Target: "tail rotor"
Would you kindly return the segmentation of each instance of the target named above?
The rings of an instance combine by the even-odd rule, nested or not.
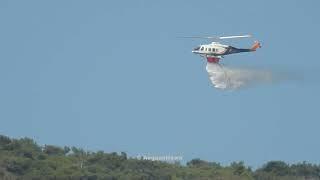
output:
[[[256,49],[261,48],[261,46],[260,42],[257,41],[256,40],[251,48],[251,51],[256,51]]]

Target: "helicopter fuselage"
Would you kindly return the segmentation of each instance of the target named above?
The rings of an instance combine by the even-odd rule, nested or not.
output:
[[[223,56],[236,53],[249,52],[255,51],[259,46],[260,48],[260,44],[259,42],[255,42],[255,44],[249,49],[244,49],[236,48],[232,46],[221,44],[217,42],[211,42],[213,43],[201,45],[195,48],[194,48],[192,52],[206,58],[208,62],[213,63],[217,63]]]

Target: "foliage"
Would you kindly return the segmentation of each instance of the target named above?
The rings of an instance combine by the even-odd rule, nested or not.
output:
[[[0,135],[0,179],[10,180],[35,179],[70,179],[93,180],[101,179],[106,180],[151,180],[155,179],[168,180],[206,180],[210,179],[233,180],[246,180],[250,179],[267,180],[288,180],[315,179],[320,180],[320,166],[304,162],[290,165],[281,161],[270,161],[257,170],[253,171],[242,162],[234,162],[227,166],[223,166],[215,162],[209,162],[199,159],[194,159],[190,161],[185,165],[167,163],[158,161],[141,160],[128,157],[126,153],[122,152],[118,153],[108,153],[101,151],[91,152],[75,147],[60,147],[51,145],[39,146],[30,138],[14,139]]]

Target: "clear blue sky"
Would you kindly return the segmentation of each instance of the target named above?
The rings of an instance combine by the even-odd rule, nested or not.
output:
[[[71,145],[78,146],[89,150],[124,151],[133,156],[140,154],[161,155],[182,155],[186,161],[195,158],[226,163],[242,160],[247,164],[256,167],[270,160],[283,160],[291,163],[304,160],[315,163],[320,163],[320,133],[319,100],[320,84],[317,78],[320,74],[319,45],[320,38],[319,1],[228,1],[168,1],[106,1],[102,0],[88,1],[79,0],[37,1],[15,1],[1,0],[0,5],[0,125],[0,133],[13,137],[32,137],[40,144]],[[204,61],[191,53],[191,49],[202,42],[198,40],[177,39],[176,36],[197,35],[234,35],[251,33],[262,42],[263,48],[255,53],[228,56],[225,60],[228,64],[240,64],[263,67],[269,67],[282,71],[289,71],[304,77],[298,81],[256,86],[238,91],[223,91],[214,89],[209,80]],[[254,39],[239,41],[232,41],[229,43],[240,46],[249,46]]]

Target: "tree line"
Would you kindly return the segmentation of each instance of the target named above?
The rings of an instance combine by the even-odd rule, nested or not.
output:
[[[114,152],[108,153],[102,151],[92,152],[75,147],[62,147],[51,145],[40,146],[32,139],[28,138],[14,139],[0,134],[0,179],[9,180],[26,180],[30,179],[35,180],[49,179],[56,180],[71,180],[75,179],[88,180],[159,180],[207,180],[211,179],[224,180],[300,180],[320,180],[320,165],[304,162],[293,164],[289,164],[282,161],[271,161],[254,170],[242,162],[234,162],[229,165],[224,166],[217,162],[210,162],[199,159],[193,159],[184,165],[178,163],[170,163],[132,158],[128,157],[124,152],[118,153]]]

